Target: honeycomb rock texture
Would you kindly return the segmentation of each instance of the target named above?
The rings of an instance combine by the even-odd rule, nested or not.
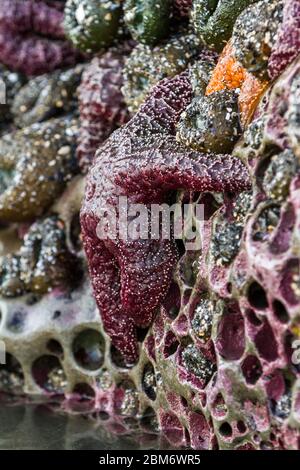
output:
[[[252,190],[237,195],[213,193],[192,194],[178,193],[178,201],[189,199],[205,205],[205,220],[199,229],[204,241],[201,251],[182,251],[169,292],[152,325],[138,333],[140,355],[137,363],[129,369],[104,332],[87,277],[71,291],[56,288],[40,299],[29,294],[23,297],[0,300],[0,339],[6,343],[7,363],[0,366],[0,393],[14,392],[21,402],[23,393],[45,397],[61,396],[60,408],[70,413],[88,413],[98,429],[116,436],[143,434],[141,446],[168,448],[265,450],[300,449],[300,356],[299,352],[300,328],[300,200],[299,151],[300,59],[292,63],[262,98],[251,123],[232,153],[247,165],[252,179]],[[78,175],[52,209],[64,222],[70,247],[84,263],[80,242],[74,243],[74,222],[84,190],[84,178]],[[13,228],[1,227],[1,257],[10,246],[12,251],[20,244],[19,235]],[[27,410],[21,420],[32,420],[33,411]]]

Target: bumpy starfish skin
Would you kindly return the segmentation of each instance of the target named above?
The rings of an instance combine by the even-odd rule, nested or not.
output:
[[[26,0],[21,2],[13,0],[3,0],[0,4],[0,61],[8,67],[13,70],[19,71],[27,75],[37,75],[50,72],[60,67],[65,67],[74,65],[82,56],[76,51],[68,41],[64,40],[63,23],[63,13],[56,8],[42,1],[38,1]]]
[[[185,17],[188,16],[190,11],[192,7],[192,0],[174,0],[174,6],[175,10],[181,17]]]
[[[3,24],[7,26],[12,30],[19,32],[27,32],[34,31],[34,32],[55,38],[60,39],[65,37],[63,26],[63,21],[64,17],[63,13],[54,8],[51,7],[41,1],[29,0],[24,0],[21,2],[18,0],[2,0],[0,4],[0,24]]]
[[[240,161],[227,155],[219,156],[197,153],[179,145],[174,138],[175,127],[181,113],[191,101],[192,97],[191,85],[187,74],[183,73],[175,78],[163,80],[154,88],[150,97],[131,121],[113,134],[98,151],[88,177],[85,199],[81,213],[81,221],[84,243],[96,300],[102,315],[104,327],[110,336],[115,347],[121,351],[128,364],[136,362],[138,354],[138,345],[136,337],[136,327],[147,327],[152,321],[156,310],[163,301],[171,281],[173,270],[177,260],[177,250],[174,240],[124,240],[117,238],[113,240],[104,240],[97,237],[96,230],[101,216],[99,210],[108,206],[115,208],[118,217],[119,196],[128,196],[128,204],[143,203],[149,208],[150,204],[168,202],[170,190],[185,189],[192,191],[230,191],[235,192],[249,187],[249,178],[246,170]]]
[[[121,90],[123,82],[122,70],[124,63],[124,55],[115,51],[109,51],[100,57],[95,57],[84,73],[81,84],[79,88],[79,103],[81,126],[77,154],[81,168],[85,172],[89,167],[96,151],[101,143],[118,127],[127,122],[129,117],[128,113]]]
[[[271,79],[277,78],[285,69],[298,55],[300,47],[300,0],[286,0],[283,12],[283,21],[279,29],[276,43],[271,55],[268,66],[268,72]]]

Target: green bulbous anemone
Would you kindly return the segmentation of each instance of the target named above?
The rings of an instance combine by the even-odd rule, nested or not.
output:
[[[214,93],[208,96],[198,96],[193,99],[191,103],[181,115],[177,128],[177,140],[183,144],[195,150],[207,153],[226,153],[231,152],[241,133],[241,129],[239,119],[237,96],[234,90],[223,90]]]
[[[258,1],[259,0],[194,0],[192,12],[192,20],[194,27],[196,33],[204,43],[219,52],[223,49],[226,42],[230,39],[235,22],[242,11],[250,5]]]
[[[232,36],[232,42],[235,56],[240,63],[251,73],[258,77],[259,79],[268,80],[268,64],[271,53],[276,41],[278,29],[283,17],[283,0],[262,0],[245,9],[238,18],[234,26]]]
[[[172,77],[184,70],[192,59],[196,57],[199,52],[200,42],[194,33],[185,32],[180,35],[175,35],[153,48],[149,46],[139,43],[133,50],[127,59],[123,71],[124,84],[122,90],[128,108],[131,113],[135,113],[144,101],[154,85],[164,78],[168,77]]]
[[[113,44],[120,32],[122,16],[123,12],[121,0],[67,0],[65,8],[65,17],[64,24],[65,32],[76,48],[86,52],[98,52],[103,48],[108,47]]]
[[[133,38],[137,41],[146,45],[153,46],[166,37],[167,37],[170,30],[170,22],[172,14],[171,7],[171,0],[125,0],[124,9],[125,17],[124,15],[125,22]]]
[[[75,155],[76,141],[78,133],[78,121],[70,116],[52,119],[43,123],[36,123],[30,126],[3,136],[0,140],[0,221],[5,222],[29,222],[40,216],[51,206],[64,190],[67,184],[78,172],[77,160]]]
[[[82,277],[82,271],[81,260],[67,248],[66,229],[64,222],[55,215],[50,216],[36,221],[29,229],[25,235],[19,251],[13,254],[9,254],[2,258],[0,269],[0,292],[2,296],[11,298],[19,296],[29,292],[40,295],[44,295],[55,287],[60,287],[68,290],[77,286]]]

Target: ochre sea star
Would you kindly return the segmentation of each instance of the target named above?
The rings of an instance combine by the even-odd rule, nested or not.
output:
[[[154,87],[150,96],[137,114],[122,128],[114,132],[98,151],[88,177],[85,199],[81,213],[81,221],[84,245],[88,260],[90,272],[96,300],[100,310],[104,326],[115,347],[120,350],[128,364],[134,364],[138,355],[138,345],[136,337],[136,327],[144,328],[150,325],[156,311],[163,301],[171,281],[174,267],[178,258],[176,245],[174,240],[109,240],[98,239],[96,231],[100,219],[99,210],[109,205],[117,210],[120,196],[128,196],[128,203],[160,204],[168,201],[170,191],[184,189],[191,191],[228,191],[235,192],[249,188],[250,183],[246,169],[240,161],[228,155],[201,154],[179,145],[174,138],[175,127],[181,113],[192,100],[192,91],[188,74],[184,73],[173,78],[164,80]]]

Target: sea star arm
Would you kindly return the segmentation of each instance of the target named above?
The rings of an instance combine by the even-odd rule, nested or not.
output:
[[[174,240],[124,240],[119,237],[115,240],[97,241],[96,229],[91,229],[91,219],[95,227],[100,219],[97,211],[101,206],[113,205],[118,213],[119,196],[128,196],[128,203],[144,203],[148,208],[151,203],[166,203],[170,191],[184,189],[192,191],[229,191],[236,192],[249,188],[250,184],[248,174],[241,161],[227,155],[200,154],[179,145],[174,138],[176,122],[191,99],[191,88],[187,75],[183,74],[172,79],[165,80],[152,90],[152,94],[137,114],[126,126],[114,133],[98,151],[89,174],[85,201],[82,208],[81,217],[83,237],[96,298],[103,320],[105,329],[111,337],[114,345],[120,350],[128,363],[132,363],[137,359],[138,346],[135,334],[135,327],[145,327],[150,324],[158,308],[162,303],[170,285],[177,258],[177,250]],[[111,260],[111,266],[105,257]]]

